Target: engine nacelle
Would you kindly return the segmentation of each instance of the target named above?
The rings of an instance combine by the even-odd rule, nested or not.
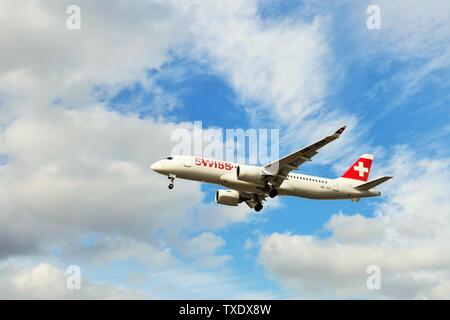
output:
[[[237,179],[240,180],[248,182],[256,183],[260,183],[264,179],[263,174],[261,168],[254,166],[245,165],[241,165],[237,167],[236,175],[237,173]]]
[[[231,206],[238,206],[238,205],[240,201],[240,197],[238,192],[234,190],[217,190],[215,196],[215,202],[219,204]]]

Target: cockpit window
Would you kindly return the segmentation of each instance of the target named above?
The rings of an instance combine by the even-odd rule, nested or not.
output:
[[[169,160],[173,160],[173,157],[168,157],[165,159]]]

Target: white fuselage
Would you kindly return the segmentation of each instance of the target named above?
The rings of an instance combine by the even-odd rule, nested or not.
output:
[[[151,167],[155,172],[172,177],[210,183],[221,185],[227,188],[245,192],[262,192],[266,187],[264,182],[256,183],[239,180],[236,173],[238,164],[234,163],[203,158],[199,157],[181,156],[174,156],[154,163]],[[339,178],[335,179],[331,179],[294,173],[290,173],[279,187],[278,192],[279,195],[288,195],[313,199],[357,199],[367,197],[379,196],[380,192],[375,190],[365,191],[360,191],[354,188],[358,183],[351,179]]]

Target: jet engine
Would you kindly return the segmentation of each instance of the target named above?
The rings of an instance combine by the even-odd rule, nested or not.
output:
[[[260,167],[245,165],[241,165],[237,167],[236,175],[237,173],[237,179],[240,180],[248,182],[256,183],[260,183],[264,179],[262,171]]]
[[[238,192],[234,190],[217,190],[215,196],[215,202],[219,204],[231,206],[238,206],[238,205],[240,201],[240,197]]]

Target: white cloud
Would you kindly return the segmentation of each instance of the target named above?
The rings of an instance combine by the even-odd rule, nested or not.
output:
[[[350,18],[357,48],[357,52],[371,63],[375,63],[387,70],[391,62],[397,62],[402,63],[402,72],[396,74],[392,79],[384,80],[380,88],[384,87],[389,88],[399,83],[402,89],[400,99],[418,92],[428,80],[433,79],[442,87],[450,84],[446,78],[438,73],[443,70],[449,70],[450,64],[450,2],[443,0],[422,1],[418,0],[406,1],[388,1],[382,0],[375,3],[381,9],[381,30],[368,30],[365,26],[366,15],[361,14],[369,4],[374,4],[370,1],[353,3],[350,7]],[[381,55],[383,60],[378,61]],[[395,83],[386,83],[391,80]]]
[[[163,232],[168,241],[175,240],[183,229],[217,228],[247,219],[248,208],[242,208],[235,211],[215,204],[210,205],[202,204],[203,196],[198,184],[177,179],[175,190],[167,191],[167,180],[150,170],[149,164],[171,153],[171,131],[188,125],[163,124],[131,115],[124,116],[97,106],[80,110],[51,109],[45,114],[22,116],[4,130],[0,144],[0,149],[8,154],[8,163],[0,167],[0,197],[3,245],[4,254],[11,253],[14,246],[20,251],[32,250],[59,237],[76,236],[81,231],[85,233],[117,234],[155,243],[155,233]]]
[[[0,154],[7,154],[7,162],[0,166],[0,258],[19,255],[31,256],[37,254],[44,256],[51,250],[60,252],[63,259],[95,265],[107,264],[136,258],[149,270],[157,271],[164,267],[176,267],[179,262],[173,256],[169,248],[180,249],[179,242],[184,240],[182,231],[223,227],[227,224],[245,220],[247,211],[234,211],[202,204],[203,196],[198,184],[177,181],[174,191],[167,191],[167,180],[150,170],[151,163],[169,154],[172,146],[170,136],[175,129],[188,128],[190,124],[175,124],[116,113],[93,101],[92,88],[98,85],[109,94],[130,83],[139,81],[158,94],[164,94],[144,75],[147,68],[157,68],[170,59],[169,51],[184,40],[182,21],[171,4],[158,1],[148,1],[125,6],[120,2],[100,2],[82,1],[78,3],[82,11],[82,31],[69,31],[65,28],[66,8],[69,2],[44,2],[34,1],[24,4],[0,1],[0,15],[5,27],[0,32],[0,42],[5,49],[0,54],[1,60],[9,62],[1,65],[0,87],[2,115],[0,119]],[[9,282],[17,276],[34,277],[35,271],[31,270],[9,270],[0,281],[4,287],[20,296],[23,288],[16,288]],[[42,287],[47,288],[61,276],[52,266],[44,265],[37,268],[51,277]],[[97,238],[94,244],[86,246],[79,243],[85,237]],[[37,289],[25,297],[49,296]],[[55,296],[65,297],[65,292],[55,292]],[[55,99],[61,99],[62,104],[52,105]]]
[[[434,57],[443,53],[447,48],[446,46],[449,42],[450,30],[449,26],[450,10],[450,4],[444,0],[434,0],[425,2],[420,0],[404,1],[396,1],[396,2],[382,0],[375,3],[381,10],[381,29],[378,31],[371,31],[365,30],[366,41],[373,43],[371,48],[376,50],[389,51],[394,54],[395,59],[404,60],[413,58],[419,60]],[[367,7],[370,1],[365,1],[367,2],[358,4],[358,6]],[[360,17],[366,19],[368,15]]]
[[[6,154],[8,161],[0,167],[0,230],[0,255],[34,252],[57,239],[71,239],[81,234],[122,235],[156,244],[155,232],[163,232],[168,239],[177,238],[180,230],[191,226],[216,227],[247,219],[242,210],[237,213],[202,205],[203,196],[198,184],[178,181],[172,193],[166,189],[166,180],[149,169],[151,163],[169,154],[172,146],[170,136],[174,129],[190,126],[138,118],[134,114],[124,115],[107,110],[93,100],[92,89],[97,86],[113,91],[137,80],[151,86],[152,82],[144,77],[147,68],[158,68],[172,57],[169,52],[185,40],[183,21],[172,4],[159,1],[146,1],[125,6],[121,1],[78,1],[82,14],[82,30],[70,32],[66,27],[66,11],[69,1],[32,1],[26,4],[0,1],[0,15],[6,26],[0,30],[0,42],[5,49],[0,54],[2,61],[0,80],[1,108],[0,154]],[[218,210],[217,221],[210,218],[196,224],[197,218],[212,215]],[[62,105],[53,105],[54,99],[62,99]]]
[[[25,115],[6,128],[2,134],[1,149],[10,156],[7,165],[1,167],[1,188],[2,228],[12,228],[35,243],[34,236],[41,239],[52,234],[60,235],[64,231],[119,232],[137,237],[148,238],[151,230],[168,227],[174,231],[184,225],[183,209],[201,201],[203,196],[199,189],[180,182],[173,193],[166,191],[166,180],[150,170],[148,165],[170,152],[170,134],[177,126],[155,123],[151,120],[142,120],[134,116],[123,116],[98,107],[84,110],[51,110],[47,114]],[[171,201],[175,194],[180,201]]]
[[[244,249],[246,250],[250,250],[256,247],[257,245],[250,239],[246,239],[244,245]]]
[[[186,250],[185,248],[187,254],[195,257],[199,264],[203,267],[209,268],[220,267],[224,266],[224,265],[233,258],[229,255],[219,255],[215,252],[220,249],[224,246],[226,242],[222,237],[218,236],[213,233],[209,232],[204,232],[189,241],[186,245]]]
[[[171,268],[177,266],[179,262],[172,253],[172,248],[168,247],[160,247],[156,244],[120,236],[115,238],[109,237],[91,239],[87,245],[79,242],[67,245],[61,253],[63,259],[75,263],[82,265],[92,265],[98,267],[103,267],[112,265],[116,263],[133,261],[142,266],[149,272],[159,271],[165,268]]]
[[[194,252],[201,253],[205,253],[209,254],[213,253],[218,249],[222,247],[226,242],[220,237],[210,232],[205,232],[190,240],[188,244],[188,250],[194,253]]]
[[[385,169],[396,177],[382,188],[386,201],[379,206],[374,217],[334,215],[324,227],[333,232],[329,238],[321,239],[309,236],[275,233],[262,238],[259,260],[272,276],[293,294],[304,296],[356,297],[401,298],[448,298],[450,294],[448,290],[450,259],[450,200],[450,195],[447,186],[450,178],[449,159],[432,159],[421,156],[403,147],[399,147],[397,152]],[[366,270],[369,265],[377,265],[381,268],[382,290],[369,291],[366,287]]]
[[[281,297],[268,290],[261,289],[258,285],[249,280],[249,276],[245,275],[241,275],[237,276],[232,274],[227,270],[220,269],[199,272],[194,269],[185,266],[177,269],[166,270],[153,275],[154,281],[150,291],[157,293],[158,298],[173,299],[270,299],[276,299]]]
[[[0,55],[0,59],[7,62],[0,66],[0,92],[6,96],[33,97],[34,101],[41,99],[53,99],[60,97],[67,103],[78,107],[92,100],[91,91],[94,85],[108,86],[110,90],[138,80],[145,81],[145,72],[147,68],[158,68],[167,60],[169,48],[184,40],[183,23],[170,3],[159,1],[143,1],[129,5],[124,5],[119,1],[76,1],[81,10],[81,30],[70,31],[66,27],[66,8],[74,3],[70,1],[29,1],[25,3],[2,1],[0,3],[0,18],[4,24],[0,32],[0,45],[3,49]]]
[[[309,22],[301,20],[261,20],[258,14],[258,1],[206,1],[194,3],[183,1],[185,15],[189,21],[190,30],[195,40],[191,53],[195,58],[207,63],[213,71],[225,77],[237,93],[239,98],[256,125],[269,123],[273,127],[280,126],[287,129],[283,141],[293,144],[309,142],[314,139],[330,133],[345,124],[355,128],[357,121],[353,116],[340,112],[339,107],[326,105],[325,100],[332,87],[329,82],[333,77],[333,56],[328,46],[326,17],[317,16]],[[347,140],[349,146],[352,141]]]
[[[325,228],[333,233],[333,237],[336,241],[345,243],[346,242],[352,242],[352,243],[364,241],[373,241],[380,240],[383,234],[383,224],[380,220],[373,218],[367,218],[359,214],[348,216],[341,213],[340,214],[332,216],[325,226]]]
[[[224,227],[231,224],[247,220],[254,212],[244,203],[237,207],[231,208],[227,206],[220,206],[215,203],[204,203],[195,207],[195,209],[188,213],[194,217],[197,222],[193,228],[196,230],[212,229],[216,230]]]
[[[3,299],[132,299],[143,298],[142,294],[137,291],[132,290],[122,287],[93,283],[83,277],[83,273],[81,273],[81,286],[79,290],[75,289],[70,290],[67,286],[67,282],[68,276],[65,271],[58,268],[48,263],[44,262],[28,268],[15,265],[4,265],[0,267],[0,283],[2,284],[0,288],[0,298]]]
[[[176,268],[189,261],[191,272],[201,276],[196,268],[216,268],[224,266],[232,257],[228,255],[219,255],[214,252],[224,245],[223,239],[210,233],[191,240],[183,234],[203,230],[221,228],[229,224],[247,220],[249,209],[221,207],[215,204],[203,204],[203,195],[198,184],[177,180],[175,190],[167,190],[167,179],[151,171],[148,165],[171,152],[170,134],[174,130],[182,127],[189,128],[189,124],[158,123],[150,119],[141,119],[133,115],[122,115],[96,106],[79,110],[49,109],[46,114],[26,114],[8,126],[2,133],[0,148],[8,154],[8,162],[0,167],[0,235],[1,239],[0,254],[2,258],[19,255],[31,257],[38,254],[44,258],[50,252],[57,252],[63,261],[96,267],[122,262],[135,261],[147,271],[148,281],[134,286],[166,286],[168,282],[160,283],[155,273]],[[49,297],[78,298],[61,289],[49,294],[37,289],[23,295],[21,288],[13,288],[8,282],[16,276],[16,272],[6,272],[0,283],[18,297]],[[174,257],[173,252],[184,252],[183,242],[190,243],[190,254],[185,256],[185,262]],[[121,297],[121,289],[114,290],[115,294],[101,291],[104,297]],[[205,293],[208,287],[198,286],[198,297]],[[141,294],[146,297],[153,297],[149,290]],[[83,244],[84,238],[91,239],[88,244]],[[215,285],[211,278],[208,284]],[[52,284],[43,284],[45,289]],[[197,247],[204,248],[195,253]]]

